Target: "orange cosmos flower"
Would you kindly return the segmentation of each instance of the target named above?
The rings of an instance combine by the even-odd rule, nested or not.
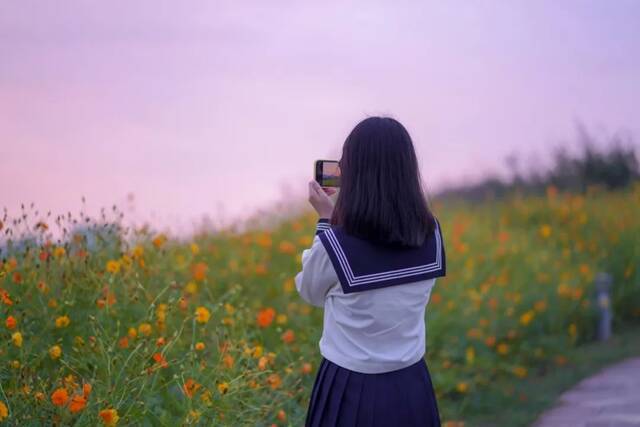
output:
[[[58,388],[52,393],[51,398],[52,403],[56,406],[63,407],[61,406],[67,405],[66,404],[68,400],[68,394],[66,389],[62,388]]]
[[[152,242],[156,248],[160,248],[163,246],[167,239],[165,235],[163,234],[159,234],[154,238]]]
[[[296,250],[296,246],[291,242],[287,241],[281,241],[279,245],[279,249],[281,253],[289,254],[293,254]]]
[[[493,347],[495,345],[496,341],[496,337],[494,336],[488,336],[485,340],[485,345],[489,347]]]
[[[1,421],[8,417],[9,413],[8,414],[8,409],[4,402],[0,401],[0,421]],[[0,222],[0,230],[2,227],[2,222]]]
[[[288,330],[284,332],[281,336],[282,341],[286,344],[289,344],[295,340],[295,335],[293,330],[289,329]]]
[[[262,232],[262,233],[258,235],[255,239],[256,243],[262,247],[266,248],[271,247],[272,243],[272,239],[270,234],[266,232]]]
[[[205,279],[208,268],[208,266],[203,262],[198,262],[192,266],[192,276],[194,280],[198,281],[202,281]]]
[[[441,302],[442,298],[440,294],[436,292],[434,292],[433,294],[432,292],[430,299],[434,304],[438,304]]]
[[[272,389],[276,389],[281,386],[282,381],[280,377],[277,373],[271,373],[267,378],[267,382]]]
[[[190,398],[192,398],[195,393],[195,392],[202,386],[193,380],[193,379],[189,378],[185,383],[183,386],[183,391],[186,396]]]
[[[119,339],[118,344],[119,348],[124,349],[128,348],[129,344],[128,337],[126,336]]]
[[[83,384],[83,396],[87,399],[92,390],[92,388],[91,384],[87,383]]]
[[[5,324],[7,328],[8,329],[14,329],[17,325],[17,320],[11,315],[7,317],[6,321],[5,319]]]
[[[166,368],[168,367],[168,363],[164,357],[161,353],[156,353],[152,356],[154,360],[161,368]]]
[[[37,288],[44,294],[46,294],[48,291],[49,290],[47,285],[46,282],[42,281],[39,281],[37,285]]]
[[[101,417],[104,424],[109,427],[112,427],[116,425],[119,419],[119,418],[117,410],[113,409],[104,409],[99,412],[99,416]]]
[[[258,364],[258,368],[259,370],[263,370],[267,369],[270,360],[267,356],[263,356],[259,358]]]
[[[219,348],[219,352],[223,354],[226,353],[230,346],[230,342],[227,340],[225,340],[221,342],[218,347]]]
[[[69,409],[71,413],[75,413],[79,412],[85,408],[87,401],[85,397],[80,395],[74,395],[71,400],[70,404],[69,405]]]
[[[13,273],[13,282],[17,284],[21,283],[22,281],[22,277],[21,273],[16,271],[16,272]]]
[[[261,276],[262,276],[266,275],[268,271],[267,267],[264,263],[260,263],[255,266],[255,274]]]
[[[568,360],[565,356],[561,355],[557,355],[554,360],[554,361],[556,364],[561,366],[566,364]]]
[[[276,313],[274,309],[270,307],[259,311],[257,315],[257,323],[259,327],[264,328],[268,327],[273,321],[275,317]]]
[[[13,305],[13,304],[12,300],[11,300],[8,292],[3,289],[0,288],[0,301],[6,305],[9,306]]]
[[[227,354],[224,355],[223,360],[224,365],[228,368],[232,368],[234,364],[234,359],[231,355]]]

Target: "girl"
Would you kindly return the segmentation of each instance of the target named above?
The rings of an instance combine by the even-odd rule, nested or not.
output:
[[[436,277],[445,276],[445,253],[439,223],[430,210],[423,190],[416,156],[411,138],[401,123],[389,117],[370,117],[357,124],[345,141],[340,161],[341,185],[334,208],[330,195],[335,193],[335,189],[323,188],[313,179],[309,184],[309,200],[319,215],[312,246],[302,252],[302,270],[294,277],[298,293],[307,303],[324,308],[324,325],[319,347],[322,358],[312,390],[305,423],[306,427],[329,426],[422,426],[440,426],[440,419],[435,394],[425,359],[425,311]]]

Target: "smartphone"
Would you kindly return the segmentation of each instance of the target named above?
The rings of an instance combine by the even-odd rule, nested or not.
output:
[[[315,160],[314,171],[315,180],[323,187],[329,187],[340,188],[340,169],[337,161],[333,160]]]

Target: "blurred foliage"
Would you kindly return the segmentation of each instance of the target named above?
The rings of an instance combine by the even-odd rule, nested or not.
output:
[[[578,125],[577,134],[577,142],[580,147],[579,153],[572,153],[564,146],[555,149],[552,158],[552,166],[546,171],[535,169],[526,175],[518,170],[518,160],[514,155],[507,157],[506,162],[511,170],[512,178],[508,180],[493,176],[489,176],[477,183],[447,189],[439,193],[436,197],[445,199],[462,198],[473,200],[480,200],[506,196],[508,194],[516,192],[527,194],[543,194],[550,185],[562,191],[585,193],[589,187],[601,186],[609,190],[615,190],[627,187],[640,178],[640,169],[634,146],[634,142],[631,138],[616,134],[603,141],[597,141],[582,125]]]

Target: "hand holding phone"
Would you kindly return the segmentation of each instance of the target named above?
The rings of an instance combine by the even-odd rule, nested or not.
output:
[[[309,183],[309,201],[319,215],[320,218],[332,218],[334,204],[329,196],[338,191],[334,188],[322,188],[318,182],[312,179]]]

